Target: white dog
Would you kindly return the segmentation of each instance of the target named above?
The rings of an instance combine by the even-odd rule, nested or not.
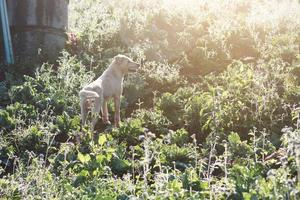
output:
[[[110,98],[114,99],[115,112],[114,119],[115,126],[119,127],[120,119],[120,100],[122,92],[123,86],[123,80],[124,76],[130,72],[134,72],[138,69],[140,65],[129,58],[123,55],[116,55],[113,61],[110,65],[99,78],[86,86],[79,92],[80,99],[81,115],[82,124],[85,124],[88,112],[91,111],[93,117],[98,115],[102,108],[102,119],[105,124],[110,124],[108,116],[107,102]],[[94,118],[92,121],[92,128],[93,130],[98,119]]]

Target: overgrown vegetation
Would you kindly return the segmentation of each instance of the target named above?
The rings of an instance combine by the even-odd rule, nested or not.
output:
[[[34,77],[25,76],[22,83],[7,72],[5,81],[1,82],[0,113],[0,198],[8,199],[204,199],[300,199],[300,193],[300,25],[300,4],[295,1],[251,1],[237,0],[233,1],[161,0],[148,1],[136,0],[95,1],[91,0],[70,0],[70,39],[56,66],[45,64],[38,68]],[[102,127],[93,134],[88,127],[80,127],[78,91],[86,84],[100,75],[110,62],[113,56],[121,52],[143,63],[139,72],[126,77],[122,102],[122,123],[120,128]],[[111,117],[114,109],[110,102],[109,106]],[[76,142],[78,136],[84,137],[80,143]]]

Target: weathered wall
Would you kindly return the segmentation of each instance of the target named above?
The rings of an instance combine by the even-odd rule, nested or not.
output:
[[[66,0],[9,0],[8,2],[9,14],[10,23],[14,26],[34,25],[41,26],[46,26],[64,30],[66,29],[68,22],[68,11],[67,13],[68,1]]]
[[[67,30],[68,22],[68,0],[9,0],[7,2],[14,50],[16,62],[20,64],[31,65],[44,62],[53,62],[57,57],[60,51],[64,48],[65,42],[67,38],[65,32]],[[32,71],[30,68],[28,72]]]

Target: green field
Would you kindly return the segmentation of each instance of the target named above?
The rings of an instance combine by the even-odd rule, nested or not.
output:
[[[27,76],[15,78],[13,69],[6,72],[6,78],[0,85],[0,199],[116,199],[120,200],[143,199],[173,200],[182,199],[243,199],[247,200],[300,199],[300,1],[260,0],[109,0],[70,0],[69,13],[69,40],[56,65],[46,64],[38,66],[34,77]],[[121,109],[122,124],[119,128],[98,124],[96,133],[92,133],[89,126],[81,127],[78,93],[82,87],[99,76],[117,54],[124,54],[143,64],[139,71],[125,77]],[[111,122],[114,114],[113,102],[109,102]],[[84,139],[79,143],[75,141],[78,135]]]

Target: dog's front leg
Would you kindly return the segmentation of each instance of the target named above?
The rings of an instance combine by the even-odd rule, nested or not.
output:
[[[118,96],[116,97],[114,97],[115,113],[114,118],[114,122],[116,127],[119,127],[120,123],[120,97]]]
[[[106,124],[111,124],[109,120],[108,112],[107,103],[107,99],[104,99],[104,101],[102,107],[102,113],[103,123]]]

